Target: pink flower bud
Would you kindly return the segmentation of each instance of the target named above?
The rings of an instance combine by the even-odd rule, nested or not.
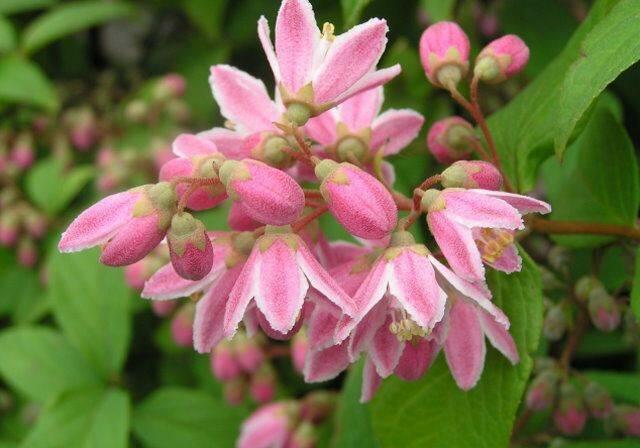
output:
[[[242,373],[241,367],[237,359],[233,346],[230,342],[225,340],[219,343],[214,349],[211,356],[211,368],[215,377],[222,381],[229,381],[241,375]]]
[[[264,405],[257,409],[241,426],[241,433],[237,443],[237,448],[276,447],[284,447],[291,434],[298,417],[298,403],[294,401],[287,401]]]
[[[145,274],[145,258],[139,261],[125,267],[124,272],[125,277],[125,281],[129,287],[136,290],[141,291],[147,279],[148,279]]]
[[[581,396],[576,387],[569,383],[565,383],[561,386],[560,393],[559,404],[555,411],[553,416],[555,424],[559,431],[565,435],[577,435],[583,431],[587,418],[587,413]]]
[[[227,219],[228,224],[230,229],[237,231],[252,231],[256,229],[262,225],[262,224],[250,217],[245,210],[243,205],[237,202],[233,202],[230,208]]]
[[[420,40],[420,58],[427,77],[431,83],[438,87],[447,87],[451,84],[455,86],[468,73],[470,45],[467,35],[455,22],[439,22],[425,29]]]
[[[309,343],[306,331],[302,330],[296,334],[291,341],[291,354],[292,362],[294,367],[299,373],[303,373],[303,368],[304,370],[306,356],[309,348]]]
[[[517,35],[506,35],[491,42],[480,52],[475,61],[474,76],[488,83],[499,83],[515,75],[524,69],[529,59],[529,50],[525,43]]]
[[[195,306],[191,303],[187,303],[180,308],[172,319],[171,326],[171,334],[176,345],[183,347],[188,347],[192,345],[193,335],[193,323],[195,311]]]
[[[186,89],[186,81],[182,75],[174,73],[166,75],[159,80],[154,93],[155,97],[160,100],[165,100],[182,96]]]
[[[30,210],[25,213],[23,223],[26,229],[32,237],[38,239],[43,237],[46,232],[47,228],[47,220],[44,214],[39,213],[34,210]]]
[[[285,448],[314,448],[316,445],[316,441],[317,437],[315,427],[311,423],[306,421],[302,421],[294,431],[290,438],[287,442]]]
[[[250,338],[244,333],[238,332],[233,340],[237,360],[244,371],[248,373],[252,373],[258,370],[264,362],[265,359],[263,351],[256,337]]]
[[[186,205],[190,209],[198,211],[213,208],[225,200],[227,196],[223,185],[218,180],[214,168],[214,163],[221,163],[221,156],[209,156],[189,158],[175,158],[164,164],[160,170],[159,177],[160,181],[169,181],[177,177],[194,177],[212,179],[213,184],[200,187],[190,192]],[[176,190],[180,198],[190,189],[190,184],[184,182],[177,185]]]
[[[25,169],[29,167],[33,164],[35,157],[35,152],[33,146],[33,137],[29,134],[23,134],[18,135],[11,151],[11,160],[15,165],[21,169]]]
[[[170,315],[174,311],[177,306],[178,302],[174,300],[155,300],[151,302],[152,310],[156,316],[161,317],[165,317]]]
[[[587,407],[593,417],[599,419],[603,419],[611,415],[613,408],[613,401],[611,396],[605,388],[594,382],[589,382],[584,391],[584,399]]]
[[[33,267],[37,263],[38,259],[38,254],[36,246],[32,239],[27,237],[23,237],[20,241],[17,248],[17,255],[18,261],[22,266],[27,267]]]
[[[250,391],[251,397],[258,403],[266,403],[272,400],[275,396],[276,382],[276,376],[273,368],[269,363],[265,363],[251,376]]]
[[[548,339],[552,341],[556,341],[561,339],[565,333],[568,325],[568,319],[563,305],[561,303],[552,306],[548,309],[543,322],[543,335]]]
[[[296,220],[304,208],[305,200],[303,191],[296,181],[287,174],[256,160],[245,159],[241,161],[229,160],[224,163],[219,171],[220,178],[226,187],[227,192],[232,199],[242,204],[247,214],[252,218],[264,224],[279,225],[289,224]]]
[[[526,398],[526,404],[529,409],[536,411],[541,411],[549,409],[552,405],[555,399],[557,392],[557,387],[559,376],[555,370],[548,369],[543,371],[537,376],[534,379],[529,387]]]
[[[244,401],[247,389],[247,380],[241,376],[237,377],[224,383],[223,386],[223,392],[225,399],[229,404],[234,405],[240,405]]]
[[[640,437],[640,408],[633,406],[621,405],[615,407],[614,414],[614,424],[617,429],[626,435],[634,437]]]
[[[442,177],[441,184],[446,188],[461,188],[474,189],[476,188],[488,190],[500,190],[502,187],[502,176],[496,167],[492,164],[487,162],[471,160],[472,161],[460,160],[455,162],[441,173]]]
[[[315,171],[317,177],[321,180],[320,191],[334,217],[348,231],[355,236],[367,239],[380,239],[389,235],[397,224],[397,207],[389,191],[375,178],[354,165],[345,162],[341,163],[326,159],[316,166]]]
[[[435,122],[430,129],[427,136],[427,147],[439,163],[447,165],[459,160],[467,159],[471,156],[473,149],[469,139],[476,139],[472,125],[461,117],[453,116]]]
[[[177,273],[182,277],[189,280],[199,280],[205,277],[211,270],[213,263],[213,249],[205,228],[203,223],[195,218],[189,213],[183,212],[173,216],[170,229],[167,234],[167,238],[172,265]]]
[[[581,300],[586,302],[589,298],[590,294],[597,289],[602,289],[603,287],[602,283],[596,278],[592,276],[584,276],[577,280],[574,287],[574,292],[577,299]]]
[[[94,145],[98,138],[98,124],[94,112],[88,108],[83,108],[83,109],[71,111],[69,116],[70,128],[69,138],[73,146],[80,151],[85,151],[89,149]]]
[[[11,246],[15,244],[18,238],[19,216],[13,208],[11,208],[4,211],[0,216],[0,245],[5,246]]]
[[[602,288],[598,288],[590,293],[588,301],[588,309],[591,320],[594,326],[601,331],[606,332],[610,332],[614,330],[619,326],[621,319],[621,315],[619,307],[614,298],[610,295]]]

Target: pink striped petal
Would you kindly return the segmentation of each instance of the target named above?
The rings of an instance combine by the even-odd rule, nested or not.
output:
[[[420,338],[416,344],[412,341],[406,343],[402,355],[394,372],[398,377],[406,381],[415,381],[422,377],[435,359],[439,350],[438,344],[433,340],[428,340],[424,338]]]
[[[392,334],[389,329],[392,320],[389,315],[386,321],[379,329],[374,336],[368,348],[368,354],[375,365],[377,373],[382,377],[385,378],[392,374],[398,363],[404,348],[404,343],[399,341],[396,335]]]
[[[305,131],[310,138],[322,145],[328,146],[334,144],[337,139],[337,132],[336,128],[337,124],[337,119],[335,109],[331,109],[310,119],[305,126]]]
[[[227,65],[216,65],[211,68],[210,82],[213,94],[220,107],[221,113],[228,119],[250,132],[257,132],[275,129],[272,123],[279,118],[279,112],[276,106],[271,100],[264,85],[261,81],[238,69]]]
[[[250,148],[245,147],[245,136],[235,131],[224,128],[212,128],[212,129],[198,133],[198,137],[205,139],[215,144],[219,152],[229,159],[240,160],[250,156]],[[180,156],[184,155],[182,154],[175,153]]]
[[[363,375],[361,393],[360,402],[365,403],[371,401],[381,384],[382,378],[378,374],[375,366],[373,362],[369,359],[367,359],[363,368]]]
[[[430,230],[452,269],[459,275],[465,279],[472,281],[484,280],[484,268],[479,251],[472,236],[471,230],[451,220],[441,211],[427,213],[427,220]]]
[[[401,73],[401,66],[397,64],[394,66],[368,73],[355,83],[347,90],[336,98],[333,102],[335,104],[339,104],[356,95],[367,90],[381,86],[385,84]]]
[[[277,239],[270,247],[260,254],[260,268],[258,278],[258,283],[255,293],[256,304],[274,330],[283,333],[289,332],[294,326],[302,309],[308,286],[307,282],[297,265],[295,251],[281,239]]]
[[[258,281],[257,277],[260,269],[260,262],[259,251],[255,247],[251,254],[247,260],[234,286],[229,295],[229,298],[226,306],[224,318],[224,336],[230,339],[235,334],[238,325],[243,318],[246,310],[258,287]]]
[[[388,284],[392,269],[384,258],[380,258],[374,265],[364,281],[354,295],[354,301],[358,311],[358,316],[364,316],[382,299],[388,288]]]
[[[386,21],[379,19],[372,19],[367,22],[356,26],[336,38],[329,50],[323,62],[318,68],[312,81],[315,95],[315,102],[319,104],[333,101],[345,92],[374,68],[384,51],[387,41],[386,35],[388,30]]]
[[[181,157],[190,157],[217,154],[218,152],[217,148],[214,142],[205,138],[200,137],[197,135],[184,133],[177,136],[172,143],[172,147],[173,153]]]
[[[513,364],[517,364],[520,359],[516,345],[512,337],[506,328],[498,323],[492,316],[482,312],[478,314],[479,316],[481,326],[485,334],[493,346],[505,356]]]
[[[332,311],[324,307],[316,306],[307,322],[307,335],[310,348],[311,347],[315,350],[320,350],[332,345],[334,341],[334,334],[339,320]]]
[[[449,327],[446,341],[444,346],[446,359],[453,377],[460,388],[464,390],[469,390],[475,386],[481,375],[484,365],[486,350],[483,331],[476,311],[472,306],[460,301],[455,301],[449,313]]]
[[[511,244],[503,249],[502,253],[498,259],[491,263],[486,262],[492,267],[497,270],[507,273],[520,272],[522,265],[522,260],[518,253],[517,248],[515,244]]]
[[[140,197],[141,193],[131,191],[127,191],[108,196],[85,210],[73,221],[62,235],[58,248],[62,252],[74,252],[105,243],[122,227],[128,223],[132,218],[133,207]]]
[[[548,203],[527,196],[499,191],[486,190],[478,189],[474,189],[473,192],[501,200],[507,203],[518,210],[522,214],[537,213],[546,214],[551,212],[551,207]]]
[[[340,344],[319,350],[309,350],[303,371],[305,381],[309,383],[327,381],[336,377],[349,366],[350,360],[347,351],[347,341],[344,341]]]
[[[382,86],[377,88],[368,90],[352,97],[338,106],[340,121],[346,124],[351,131],[355,132],[361,129],[371,127],[374,120],[380,111],[384,98]]]
[[[278,62],[270,36],[270,28],[267,19],[262,15],[258,21],[258,36],[263,49],[267,58],[267,60],[273,73],[276,83],[280,82],[281,77]]]
[[[476,227],[487,228],[499,228],[513,230],[518,229],[523,227],[523,222],[520,213],[513,207],[501,200],[477,193],[473,190],[453,189],[445,189],[442,193],[442,197],[445,202],[445,208],[443,211],[450,219],[470,228]]]
[[[320,32],[317,26],[312,7],[308,0],[283,0],[278,15],[275,30],[275,49],[280,71],[281,81],[290,93],[295,93],[302,87],[310,81],[314,52],[320,38]]]
[[[142,259],[161,243],[166,234],[166,229],[160,228],[160,219],[158,213],[153,213],[146,216],[134,218],[120,228],[114,236],[104,247],[100,257],[100,262],[109,266],[123,266],[132,264]]]
[[[396,154],[410,143],[417,137],[424,122],[424,117],[420,114],[410,109],[394,110],[393,109],[384,112],[373,121],[371,141],[370,145],[372,150],[376,151],[383,146],[385,155]]]
[[[355,327],[349,340],[349,354],[352,361],[354,361],[359,357],[360,353],[368,347],[379,329],[385,324],[387,317],[388,305],[385,301],[381,301],[369,311]]]
[[[430,329],[443,318],[446,300],[446,294],[441,290],[436,281],[434,269],[426,256],[418,254],[411,249],[407,248],[394,258],[390,263],[393,269],[389,282],[389,291],[399,302],[417,324],[426,329]]]

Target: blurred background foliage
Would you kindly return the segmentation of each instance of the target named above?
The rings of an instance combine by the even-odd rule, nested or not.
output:
[[[0,202],[0,229],[22,229],[17,241],[0,251],[0,447],[233,446],[241,420],[248,415],[250,405],[231,407],[223,401],[221,386],[211,376],[208,359],[172,341],[169,321],[156,319],[146,301],[126,286],[121,271],[98,265],[96,252],[62,256],[54,251],[62,228],[75,214],[108,192],[151,181],[174,136],[182,130],[203,130],[223,123],[211,94],[207,77],[211,64],[230,63],[260,78],[272,89],[272,77],[256,36],[256,21],[263,13],[273,25],[279,2],[264,0],[154,0],[124,1],[0,0],[0,154],[6,159],[21,138],[31,144],[35,161],[3,169]],[[390,30],[383,66],[401,62],[404,72],[385,89],[385,108],[412,108],[425,115],[427,122],[419,139],[392,160],[398,173],[398,190],[408,193],[435,169],[423,143],[430,123],[458,111],[444,92],[435,90],[426,82],[417,51],[420,34],[429,23],[455,18],[470,35],[474,52],[499,34],[517,33],[529,44],[532,57],[524,75],[496,88],[487,88],[484,96],[485,110],[496,111],[539,75],[561,53],[591,7],[590,0],[398,0],[318,0],[313,2],[319,22],[332,21],[341,31],[369,17],[386,17]],[[586,151],[598,152],[602,164],[633,170],[616,192],[604,185],[596,202],[609,201],[612,194],[628,196],[618,210],[613,205],[612,220],[636,222],[638,198],[636,152],[640,138],[640,72],[634,64],[602,94],[588,112],[608,124],[586,129],[568,153],[569,175],[552,158],[542,169],[550,198],[555,202],[583,201],[576,211],[559,208],[560,218],[602,216],[583,195],[576,171],[596,179],[602,172],[575,159]],[[589,369],[622,400],[640,405],[636,345],[619,334],[588,333],[578,353],[578,362]],[[630,291],[634,267],[634,248],[603,240],[567,238],[555,241],[573,249],[564,269],[574,278],[589,272],[594,253],[599,261],[598,275],[610,291]],[[360,384],[357,372],[347,379],[336,431],[328,426],[320,446],[376,446],[367,412],[355,404]],[[297,396],[313,388],[293,374],[287,359],[275,364],[280,378],[278,396]],[[372,422],[384,430],[383,446],[393,446],[400,428],[385,426],[386,411],[376,408]],[[184,94],[167,93],[163,81],[170,72],[180,74],[187,81]],[[538,164],[524,165],[520,158],[511,173],[536,180]],[[226,227],[225,209],[218,209],[203,218],[210,228]],[[552,148],[531,147],[534,158],[541,162],[551,156]],[[618,159],[608,156],[612,140],[627,148]],[[383,393],[384,406],[394,407],[393,392]],[[345,234],[335,224],[326,228],[333,235]],[[601,127],[613,128],[612,135],[599,135]],[[540,282],[527,274],[520,282]],[[37,220],[48,230],[38,233]],[[602,373],[613,366],[619,373]],[[328,385],[338,390],[340,380]],[[582,133],[586,117],[577,126]]]

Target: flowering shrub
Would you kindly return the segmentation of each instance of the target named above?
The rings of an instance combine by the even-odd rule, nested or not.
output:
[[[113,267],[124,267],[126,284],[150,302],[154,315],[168,320],[155,343],[177,357],[167,364],[144,367],[164,374],[163,384],[186,384],[172,377],[184,366],[217,401],[201,391],[164,387],[137,404],[131,421],[134,434],[147,446],[327,447],[332,430],[334,446],[405,446],[413,441],[428,446],[533,446],[571,437],[609,439],[640,436],[638,399],[619,385],[637,386],[637,380],[620,373],[592,371],[573,361],[590,339],[611,333],[628,348],[638,346],[638,287],[625,272],[630,244],[640,239],[636,221],[640,195],[635,152],[604,87],[640,57],[625,53],[615,60],[593,43],[616,25],[633,37],[623,22],[640,11],[631,0],[607,6],[598,1],[568,46],[545,71],[505,105],[493,96],[524,80],[534,51],[516,34],[498,35],[489,13],[476,5],[475,16],[485,44],[478,49],[458,22],[430,20],[415,45],[415,62],[424,74],[421,85],[447,96],[449,115],[436,118],[411,109],[384,108],[385,94],[402,77],[402,63],[382,63],[390,31],[385,19],[374,18],[338,32],[332,23],[318,24],[309,0],[282,0],[272,32],[265,16],[257,19],[257,37],[272,73],[273,96],[261,79],[228,64],[214,64],[208,72],[209,86],[224,122],[197,132],[177,131],[188,117],[181,101],[188,86],[179,74],[166,75],[126,102],[117,115],[125,122],[163,128],[168,115],[171,154],[164,150],[145,171],[111,145],[118,119],[100,119],[88,108],[74,108],[60,119],[73,146],[83,152],[99,145],[97,187],[105,196],[78,213],[61,233],[56,249],[65,254],[99,247],[99,254],[52,255],[48,266],[54,317],[64,334],[42,327],[9,330],[0,337],[0,371],[11,385],[42,402],[52,385],[31,385],[24,376],[30,363],[49,366],[39,353],[11,365],[24,340],[36,338],[45,351],[64,345],[62,371],[73,370],[79,377],[59,380],[51,409],[46,407],[26,441],[39,447],[65,412],[97,415],[60,439],[72,447],[79,437],[90,445],[126,445],[129,425],[129,377],[121,375],[130,333],[128,294]],[[10,163],[25,170],[33,161],[29,133],[11,137]],[[411,145],[438,162],[410,179],[401,161]],[[35,236],[27,218],[14,222],[7,213],[0,222],[0,242],[14,244],[20,225]],[[117,435],[93,435],[92,430],[106,432],[101,413],[119,420]],[[357,18],[366,2],[345,8]],[[19,258],[26,266],[34,263],[19,246]],[[604,173],[598,162],[627,174]],[[198,356],[194,368],[178,356]],[[552,145],[564,162],[548,158]],[[427,119],[426,141],[418,137]],[[82,301],[91,290],[93,304]]]

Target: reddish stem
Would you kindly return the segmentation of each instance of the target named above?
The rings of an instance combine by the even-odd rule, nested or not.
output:
[[[317,208],[312,212],[304,216],[294,223],[292,225],[292,229],[295,233],[299,231],[323,214],[328,211],[328,207],[326,205]]]
[[[536,217],[530,217],[527,221],[531,229],[539,233],[558,234],[584,234],[607,235],[626,237],[640,242],[640,229],[632,227],[609,224],[589,223],[583,222],[561,221],[552,221]]]

